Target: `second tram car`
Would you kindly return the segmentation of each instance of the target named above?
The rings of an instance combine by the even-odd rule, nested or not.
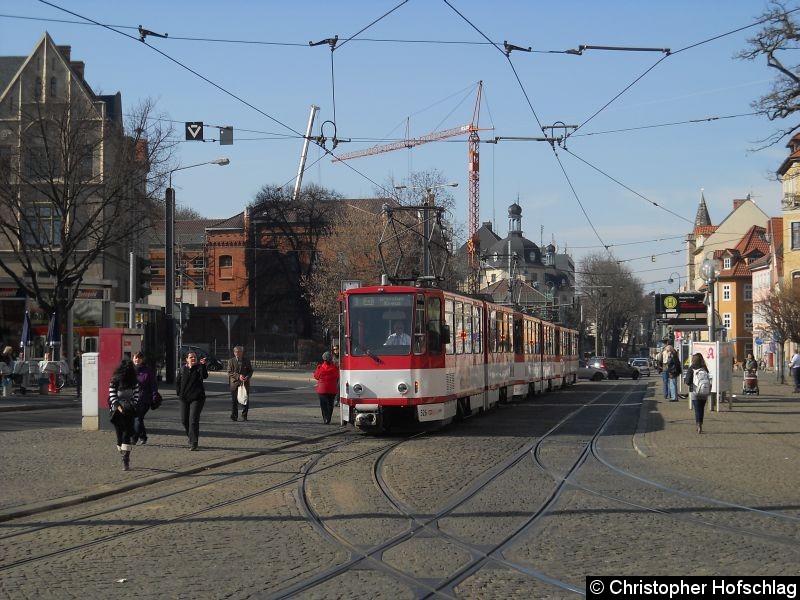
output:
[[[341,420],[365,431],[382,431],[394,425],[443,425],[458,417],[467,417],[516,396],[530,395],[575,383],[578,360],[577,332],[517,311],[510,307],[439,289],[385,285],[350,289],[340,295],[340,308],[343,333],[340,372]]]

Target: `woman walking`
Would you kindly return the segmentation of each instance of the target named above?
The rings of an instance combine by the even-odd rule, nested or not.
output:
[[[137,408],[137,413],[134,420],[134,434],[132,440],[133,445],[139,443],[143,445],[147,443],[147,432],[144,422],[144,418],[147,413],[156,403],[156,395],[158,392],[157,384],[155,375],[152,369],[145,364],[143,352],[138,352],[133,355],[132,359],[139,385],[139,400]]]
[[[691,400],[695,415],[697,433],[701,434],[706,403],[710,392],[710,379],[707,366],[701,353],[696,353],[692,355],[690,367],[685,371],[684,382],[689,387]]]
[[[176,393],[181,403],[181,420],[188,439],[190,450],[197,451],[198,447],[200,415],[206,399],[203,381],[208,377],[205,357],[198,362],[195,352],[187,352],[185,365],[180,370],[176,379]]]
[[[322,354],[323,362],[319,364],[315,371],[314,376],[318,383],[316,388],[319,398],[323,420],[325,424],[329,424],[332,416],[334,399],[338,391],[339,369],[333,361],[331,352],[327,351]]]
[[[122,454],[123,470],[130,471],[130,455],[132,447],[132,437],[134,433],[134,420],[136,416],[139,392],[136,374],[133,364],[129,361],[123,360],[112,375],[109,384],[109,392],[108,403],[110,411],[110,419],[115,429],[117,441],[117,449]]]

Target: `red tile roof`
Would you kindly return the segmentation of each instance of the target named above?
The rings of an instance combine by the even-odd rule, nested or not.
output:
[[[693,233],[696,235],[702,235],[706,236],[712,234],[717,230],[718,226],[712,225],[701,226],[695,227]]]

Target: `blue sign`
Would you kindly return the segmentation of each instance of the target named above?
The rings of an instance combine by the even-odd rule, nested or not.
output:
[[[760,337],[756,337],[755,340],[755,344],[759,346],[763,344],[763,342],[761,338]]]

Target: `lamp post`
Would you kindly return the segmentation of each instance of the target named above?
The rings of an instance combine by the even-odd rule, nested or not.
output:
[[[716,331],[714,303],[715,291],[715,284],[720,272],[720,264],[718,259],[710,258],[707,256],[702,263],[700,269],[701,276],[705,279],[709,290],[708,317],[709,337],[709,341],[713,342],[716,341]]]
[[[668,281],[670,283],[674,283],[673,275],[678,278],[677,279],[678,283],[678,287],[677,291],[680,292],[681,290],[681,275],[676,272],[672,272],[674,273],[671,273],[669,278]]]
[[[220,158],[214,160],[176,168],[169,171],[169,186],[166,190],[165,246],[165,353],[166,383],[174,383],[176,371],[178,349],[175,343],[174,305],[175,297],[174,262],[175,247],[174,242],[175,192],[172,186],[172,174],[178,171],[210,164],[225,166],[231,163],[228,158]]]
[[[423,235],[424,239],[423,248],[423,277],[432,277],[431,268],[430,248],[429,244],[431,233],[431,228],[429,216],[429,207],[434,206],[434,195],[433,190],[440,187],[457,187],[459,182],[447,182],[449,183],[439,184],[423,188],[415,187],[409,187],[405,185],[394,186],[396,190],[407,189],[424,189],[426,193],[423,203]]]

